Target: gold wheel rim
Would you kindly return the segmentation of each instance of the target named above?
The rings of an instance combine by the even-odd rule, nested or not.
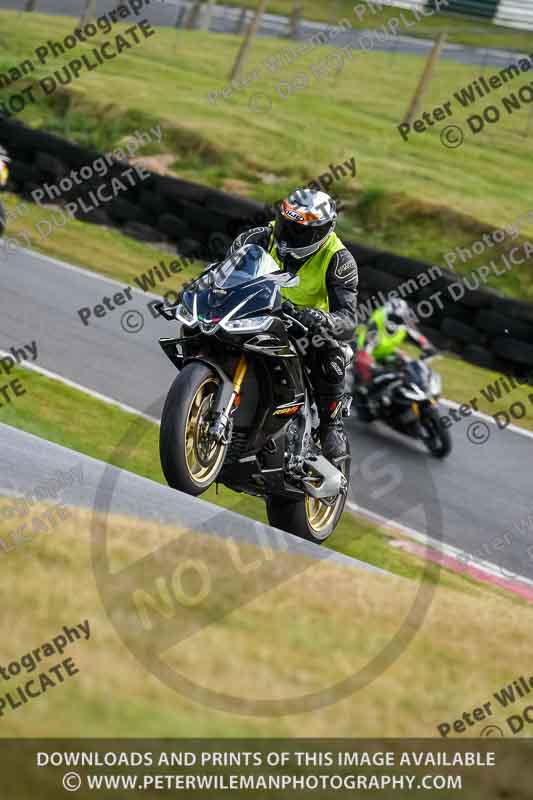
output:
[[[185,457],[190,476],[199,485],[207,484],[212,480],[218,469],[225,452],[225,446],[221,443],[211,447],[206,452],[207,422],[208,414],[212,404],[217,383],[213,378],[209,376],[200,384],[190,405],[185,425]]]
[[[319,539],[326,538],[328,527],[334,519],[340,505],[343,501],[343,495],[339,494],[334,503],[330,505],[319,499],[306,495],[305,500],[305,511],[308,524],[315,536]],[[346,477],[346,462],[340,469]]]
[[[318,499],[306,495],[305,500],[305,508],[308,525],[318,537],[324,533],[325,529],[329,526],[335,515],[341,498],[339,497],[333,505],[329,505]]]

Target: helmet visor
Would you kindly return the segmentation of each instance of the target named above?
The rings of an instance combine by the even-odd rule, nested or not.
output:
[[[332,222],[328,221],[322,225],[314,226],[307,225],[288,220],[282,215],[278,213],[276,225],[276,237],[277,241],[286,243],[289,248],[294,249],[304,248],[317,243],[324,239],[330,231],[332,227]]]

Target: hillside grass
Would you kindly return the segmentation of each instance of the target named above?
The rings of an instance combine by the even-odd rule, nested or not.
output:
[[[494,261],[497,271],[505,270],[504,255],[509,262],[509,253],[513,250],[513,257],[526,262],[521,266],[514,265],[502,275],[490,274],[481,287],[491,288],[506,296],[533,302],[533,260],[525,258],[524,244],[533,240],[527,232],[533,219],[533,203],[527,203],[519,217],[512,219],[502,219],[498,226],[490,226],[471,216],[453,211],[443,205],[432,204],[409,197],[400,192],[394,193],[380,189],[362,192],[354,202],[350,218],[356,226],[349,235],[356,241],[361,241],[376,248],[453,270],[459,278],[472,275],[472,281],[476,284],[477,269]],[[483,234],[493,235],[497,230],[496,239],[504,238],[498,243],[493,237],[489,246],[483,240]],[[483,250],[476,255],[473,248],[478,249],[481,242]],[[341,221],[341,230],[346,225]]]
[[[508,394],[501,388],[501,398],[491,400],[486,397],[491,395],[487,387],[495,384],[498,379],[502,377],[500,373],[478,367],[472,364],[467,364],[457,357],[448,356],[436,359],[432,367],[443,376],[444,395],[448,398],[455,400],[460,403],[469,403],[473,399],[477,399],[477,407],[479,411],[492,416],[499,412],[508,412],[510,405],[516,402],[522,403],[526,411],[523,419],[515,419],[509,414],[510,423],[533,432],[533,385],[516,385]],[[508,376],[503,376],[508,385],[509,381]],[[486,395],[482,393],[482,389],[486,391]],[[530,381],[533,383],[533,374]]]
[[[279,40],[257,39],[244,72],[260,67],[258,80],[226,99],[209,102],[209,94],[226,86],[229,69],[240,41],[236,36],[158,29],[155,35],[135,49],[89,73],[46,100],[40,97],[20,115],[22,120],[102,150],[111,150],[128,131],[161,124],[165,132],[161,152],[174,156],[174,174],[262,201],[275,201],[296,187],[327,173],[330,165],[355,157],[357,165],[356,178],[346,175],[333,183],[330,190],[345,204],[338,226],[342,236],[436,264],[444,263],[444,255],[456,246],[469,246],[483,234],[523,219],[521,238],[533,237],[533,215],[529,215],[527,174],[533,153],[533,126],[527,106],[473,136],[464,123],[468,114],[480,112],[486,102],[499,103],[502,96],[525,83],[526,75],[465,110],[453,100],[454,115],[447,121],[464,127],[465,143],[455,150],[442,147],[439,136],[445,122],[404,142],[397,131],[424,63],[420,57],[357,51],[341,65],[338,50],[317,48],[287,68],[271,74],[264,62],[280,50]],[[19,16],[11,12],[0,12],[0,21],[9,36],[0,52],[0,70],[16,64],[48,35],[49,17],[37,14]],[[441,60],[419,113],[441,104],[483,71]],[[490,284],[509,295],[533,298],[532,260]],[[284,83],[304,74],[309,86],[284,100]],[[72,21],[54,16],[56,36],[68,34]],[[33,81],[64,64],[65,57],[37,69]],[[495,254],[455,264],[463,274]],[[267,114],[250,110],[258,94],[262,103],[273,105]],[[522,241],[507,239],[501,247],[506,250]],[[320,65],[325,71],[319,79],[311,68]],[[486,68],[487,76],[498,70]]]
[[[0,557],[5,560],[3,589],[9,601],[1,620],[0,662],[6,664],[55,636],[63,626],[90,620],[91,637],[70,645],[63,656],[73,658],[79,673],[57,688],[2,718],[2,737],[206,737],[301,736],[303,728],[307,737],[438,737],[437,724],[453,720],[491,698],[493,693],[521,674],[528,675],[532,654],[531,610],[485,591],[465,593],[438,584],[416,636],[398,659],[363,689],[338,697],[316,710],[273,717],[217,711],[163,685],[138,661],[115,630],[95,585],[89,547],[92,512],[67,507],[68,517],[50,531]],[[312,693],[354,674],[368,663],[394,635],[411,607],[418,588],[415,582],[298,558],[292,577],[212,623],[173,646],[163,645],[156,626],[150,647],[154,653],[163,648],[163,662],[195,684],[248,700],[288,698]],[[115,573],[148,557],[151,571],[169,568],[161,559],[183,531],[113,514],[107,521],[111,566]],[[209,569],[215,569],[215,546],[208,535],[187,531],[188,544]],[[221,598],[213,592],[199,608],[177,609],[181,616],[168,624],[182,622],[184,615],[211,614]],[[115,616],[134,642],[141,633],[138,617]],[[251,545],[241,551],[247,564],[263,554]],[[490,721],[503,726],[506,713],[496,707]],[[468,733],[477,737],[485,723],[477,723]],[[5,536],[11,524],[0,521],[0,535]],[[48,506],[33,506],[30,513],[35,517]],[[59,659],[50,658],[39,666],[46,669]],[[527,704],[526,698],[515,705],[513,713]],[[486,791],[469,797],[496,797]],[[293,555],[282,556],[288,569]]]

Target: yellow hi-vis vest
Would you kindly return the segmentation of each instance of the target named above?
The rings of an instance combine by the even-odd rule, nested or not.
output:
[[[373,323],[376,335],[374,344],[371,354],[379,362],[395,354],[397,349],[404,343],[407,338],[407,329],[405,325],[398,325],[394,333],[389,333],[386,326],[386,319],[384,307],[380,307],[373,312],[368,321],[369,324]],[[368,330],[368,326],[361,326],[358,331],[357,346],[359,350],[363,349],[366,343]]]
[[[289,288],[282,288],[282,296],[297,306],[315,308],[324,311],[329,311],[329,300],[326,282],[327,269],[334,254],[344,248],[343,243],[333,231],[319,250],[309,258],[303,266],[298,270],[297,275],[300,280],[299,285]],[[284,267],[278,255],[274,234],[275,222],[271,222],[273,232],[270,239],[268,252],[283,271]]]

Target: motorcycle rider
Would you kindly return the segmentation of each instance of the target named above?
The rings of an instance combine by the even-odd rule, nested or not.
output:
[[[324,456],[335,463],[347,454],[347,445],[342,416],[342,400],[345,389],[346,358],[341,341],[351,341],[356,321],[358,274],[356,262],[334,231],[337,219],[336,202],[325,192],[305,188],[296,190],[276,208],[275,219],[265,226],[250,229],[238,235],[231,246],[228,254],[232,254],[245,245],[254,244],[261,246],[272,256],[281,269],[299,276],[299,285],[282,289],[283,311],[309,329],[303,341],[300,328],[300,351],[309,364],[320,420],[320,439]]]
[[[407,341],[416,344],[427,356],[435,354],[436,349],[417,328],[417,318],[405,300],[393,298],[372,313],[366,326],[360,326],[357,337],[357,352],[355,360],[355,394],[359,415],[369,421],[375,417],[371,407],[379,404],[380,396],[386,389],[387,383],[383,378],[396,369],[405,356],[400,349],[400,345]]]

